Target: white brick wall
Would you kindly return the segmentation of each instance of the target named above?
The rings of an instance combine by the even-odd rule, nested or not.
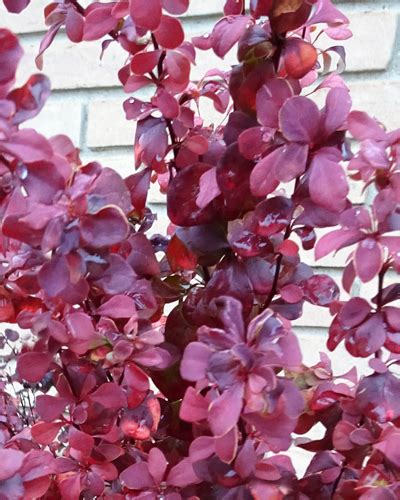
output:
[[[102,61],[99,60],[100,46],[98,42],[77,45],[71,44],[62,33],[47,52],[44,59],[44,71],[51,78],[54,93],[43,113],[32,122],[38,129],[48,135],[63,132],[69,135],[82,148],[82,155],[85,160],[97,159],[126,175],[133,172],[133,158],[132,145],[135,127],[133,122],[125,122],[122,103],[126,96],[120,88],[116,73],[124,61],[124,54],[115,43],[109,47]],[[399,28],[400,2],[396,0],[348,0],[339,3],[350,19],[354,37],[344,43],[348,51],[346,79],[352,91],[354,106],[372,113],[390,127],[400,126],[400,37]],[[48,0],[33,0],[28,9],[20,16],[8,14],[0,3],[0,25],[10,28],[21,35],[26,54],[18,76],[20,84],[30,74],[37,71],[34,64],[34,56],[45,28],[41,14]],[[325,329],[330,319],[328,311],[306,306],[304,315],[296,324],[304,349],[306,360],[316,362],[318,350],[324,350],[326,335]],[[193,0],[191,8],[185,18],[185,27],[189,36],[206,33],[222,9],[225,0]],[[194,75],[198,79],[212,63],[221,68],[228,68],[234,60],[234,54],[228,54],[223,62],[212,55],[199,52]],[[155,186],[150,193],[149,201],[158,214],[155,232],[162,231],[166,224],[166,212],[162,197]],[[328,257],[318,263],[321,269],[337,278],[348,254],[344,251],[334,258]],[[340,371],[352,361],[342,348],[334,356],[334,367]],[[219,120],[221,116],[212,111],[212,106],[205,104],[202,111],[210,121]],[[352,187],[351,195],[354,201],[361,202],[361,196],[357,186]],[[367,293],[374,294],[375,283],[367,286]],[[305,258],[306,262],[312,263],[312,253],[306,253]]]

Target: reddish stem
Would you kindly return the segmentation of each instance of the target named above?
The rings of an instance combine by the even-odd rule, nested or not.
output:
[[[283,259],[283,255],[279,253],[278,259],[277,257],[275,272],[271,290],[269,294],[265,303],[260,307],[260,311],[267,309],[270,305],[274,297],[277,293],[278,283]],[[285,230],[284,236],[284,240],[289,239],[292,231],[292,220],[290,220]],[[298,187],[299,182],[300,178],[298,177],[296,180],[294,189],[293,194],[295,193]]]

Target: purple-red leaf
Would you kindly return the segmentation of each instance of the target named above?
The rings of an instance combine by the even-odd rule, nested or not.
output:
[[[13,449],[0,449],[0,459],[1,463],[0,474],[0,481],[2,481],[12,477],[17,474],[22,465],[24,457],[24,453],[21,451]]]
[[[15,103],[16,109],[13,119],[14,124],[18,125],[23,122],[36,116],[41,110],[50,94],[50,81],[45,75],[33,75],[28,80],[23,87],[14,90],[8,94],[7,99],[11,100]]]
[[[48,371],[51,359],[51,355],[49,353],[41,352],[27,352],[19,355],[17,361],[17,372],[20,378],[25,380],[29,382],[39,382],[44,376]]]
[[[154,30],[154,34],[159,45],[167,49],[173,49],[179,46],[183,43],[184,39],[184,33],[181,22],[177,19],[166,15],[162,15],[160,23],[156,30]]]
[[[127,237],[129,229],[128,223],[123,213],[118,207],[105,207],[95,214],[82,217],[80,223],[80,229],[83,242],[87,245],[94,248],[99,248],[116,244],[120,242]]]
[[[225,391],[210,404],[208,411],[208,419],[212,432],[216,437],[225,435],[228,432],[237,424],[243,405],[243,399],[244,389],[242,384],[236,384]]]
[[[342,229],[338,229],[324,235],[317,243],[315,249],[315,258],[319,259],[327,255],[333,251],[339,250],[347,246],[349,246],[359,241],[364,238],[364,233],[358,230],[349,229],[349,230]]]
[[[141,27],[150,30],[155,30],[159,26],[161,19],[162,15],[161,0],[130,0],[130,14],[135,23]]]
[[[283,105],[279,114],[279,121],[282,132],[287,140],[305,143],[312,143],[318,132],[320,125],[320,113],[315,103],[306,97],[300,96],[296,96],[287,100]]]
[[[132,465],[125,469],[120,475],[121,483],[130,489],[137,490],[146,489],[154,486],[154,479],[150,474],[149,469],[147,463],[143,462],[139,462]]]
[[[87,15],[86,15],[84,24],[83,39],[87,41],[97,40],[105,35],[114,29],[118,21],[118,20],[111,16],[111,11],[113,7],[113,3],[106,4],[96,3]]]
[[[116,409],[120,409],[126,406],[126,397],[123,391],[117,384],[113,382],[103,384],[94,392],[90,395],[90,399],[95,402],[100,404],[105,408]]]
[[[171,14],[175,15],[179,15],[184,14],[187,10],[189,6],[189,0],[162,0],[162,4],[163,8]]]
[[[115,295],[101,305],[97,310],[98,314],[112,318],[131,318],[137,314],[135,303],[133,299],[125,295]]]
[[[214,27],[211,36],[211,41],[212,47],[216,55],[223,58],[241,37],[249,21],[248,16],[238,15],[235,16],[231,15],[221,19]]]
[[[9,12],[15,13],[19,13],[23,11],[29,4],[31,0],[3,0],[5,6]]]
[[[354,262],[356,273],[363,282],[369,282],[378,274],[381,269],[383,262],[383,250],[381,245],[373,238],[366,238],[358,244],[354,256]]]
[[[349,186],[342,166],[338,163],[329,159],[322,155],[317,155],[311,162],[309,183],[310,197],[314,203],[334,212],[339,212],[343,210],[346,205],[347,196],[349,192]]]

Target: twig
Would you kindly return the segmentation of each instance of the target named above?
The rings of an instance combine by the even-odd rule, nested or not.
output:
[[[265,303],[260,307],[260,312],[268,308],[277,292],[277,288],[283,259],[283,254],[279,254],[278,259],[277,257],[275,272],[271,290],[269,294]],[[292,220],[291,219],[286,227],[284,235],[284,241],[290,237],[292,230]],[[296,180],[294,189],[293,194],[295,193],[298,187],[299,181],[299,176]]]

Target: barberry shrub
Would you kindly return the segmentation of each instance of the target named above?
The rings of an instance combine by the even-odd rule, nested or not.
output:
[[[180,17],[188,8],[190,0],[121,0],[107,3],[60,0],[45,7],[47,31],[37,57],[38,66],[61,28],[73,42],[102,40],[102,51],[111,43],[119,44],[128,62],[119,72],[120,83],[130,96],[123,105],[127,120],[136,121],[134,152],[136,170],[126,179],[96,162],[82,164],[77,149],[65,135],[46,138],[24,124],[40,112],[50,92],[49,80],[34,74],[22,88],[14,88],[15,72],[22,53],[17,37],[5,28],[0,30],[0,171],[1,256],[0,319],[12,325],[3,332],[0,413],[0,499],[131,499],[161,500],[340,499],[387,500],[400,498],[400,380],[395,372],[400,360],[400,284],[385,284],[385,277],[400,272],[400,130],[392,132],[362,111],[352,110],[349,92],[338,72],[345,54],[338,44],[323,50],[318,47],[320,36],[338,41],[351,36],[347,18],[328,0],[228,0],[210,35],[186,41]],[[341,343],[353,357],[369,359],[369,370],[359,378],[356,370],[333,375],[328,354],[323,353],[318,364],[306,367],[291,322],[301,316],[304,302],[329,309],[333,318],[326,344],[331,352]],[[350,295],[355,280],[376,283],[376,297],[340,297],[337,283],[300,261],[305,252],[313,252],[316,260],[346,247],[348,256],[341,287]],[[148,235],[155,217],[145,205],[150,183],[157,183],[166,195],[170,224],[167,235]],[[231,50],[237,51],[237,63],[229,73],[210,68],[200,81],[190,80],[197,51],[209,50],[222,58]],[[371,192],[369,205],[355,206],[349,199],[349,178]],[[309,450],[311,459],[303,476],[294,469],[290,457],[294,446]],[[205,122],[197,111],[204,100],[211,100],[223,123],[217,126]],[[17,14],[30,0],[3,0],[6,7]],[[318,440],[306,436],[317,426],[325,430]],[[144,87],[155,90],[149,100],[138,99]]]

